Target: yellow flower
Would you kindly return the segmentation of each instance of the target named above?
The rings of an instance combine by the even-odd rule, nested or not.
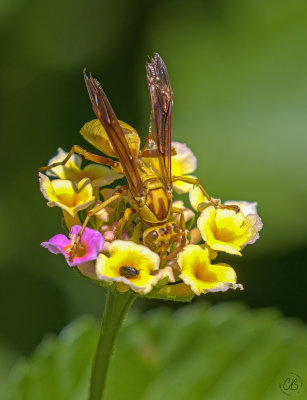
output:
[[[236,284],[236,274],[232,267],[226,264],[218,264],[212,265],[210,261],[210,250],[196,245],[187,245],[184,249],[178,256],[178,263],[181,269],[181,273],[179,276],[185,284],[189,286],[195,294],[199,296],[200,294],[210,292],[225,291],[230,288],[237,289],[235,288],[243,289],[242,285]]]
[[[109,281],[117,282],[119,285],[119,290],[123,292],[122,284],[136,292],[143,295],[149,293],[159,280],[159,277],[151,274],[154,271],[158,270],[159,268],[160,259],[158,255],[150,250],[146,247],[130,241],[114,240],[109,247],[110,258],[101,253],[97,258],[96,267],[96,273],[99,279]]]
[[[99,187],[111,184],[117,179],[121,178],[122,176],[108,167],[103,165],[92,163],[81,169],[82,158],[78,154],[74,154],[64,166],[58,166],[51,169],[46,172],[49,176],[76,181],[77,182],[85,178],[89,178],[91,180],[91,184],[95,187]],[[66,153],[63,149],[59,148],[56,156],[50,159],[48,165],[64,160],[68,153]]]
[[[95,197],[93,195],[93,188],[89,179],[86,178],[77,183],[70,180],[56,179],[51,181],[48,177],[40,173],[39,176],[41,192],[48,201],[47,206],[52,207],[56,206],[59,207],[73,217],[81,210],[85,209],[91,205],[95,201]]]
[[[241,255],[240,251],[248,244],[254,243],[259,237],[259,232],[262,228],[262,222],[259,216],[255,214],[244,215],[241,211],[236,213],[236,211],[231,209],[222,209],[209,206],[202,213],[197,221],[197,225],[204,240],[211,249],[218,251],[223,251],[232,254]]]
[[[196,178],[191,175],[185,175],[193,173],[197,167],[197,160],[195,156],[189,148],[184,144],[177,142],[172,142],[172,145],[175,149],[177,154],[172,157],[172,176],[185,176],[191,178]],[[175,181],[173,185],[174,190],[178,193],[188,193],[191,187],[191,184],[183,182]]]

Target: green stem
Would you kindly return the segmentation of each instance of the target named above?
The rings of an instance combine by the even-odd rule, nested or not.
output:
[[[102,400],[109,363],[112,353],[114,343],[125,315],[137,296],[129,291],[122,294],[115,294],[108,290],[107,297],[100,335],[92,370],[89,400]]]

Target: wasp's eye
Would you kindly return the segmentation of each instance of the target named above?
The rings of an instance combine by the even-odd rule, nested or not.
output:
[[[158,237],[159,236],[156,230],[152,230],[147,236],[148,239],[152,241],[155,241]]]
[[[172,233],[172,228],[168,225],[167,224],[166,229],[167,233],[170,234]]]
[[[163,227],[159,229],[159,233],[163,236],[165,233],[166,232],[164,227]]]
[[[179,231],[179,226],[178,228],[177,224],[173,223],[172,226],[174,233],[178,233]]]

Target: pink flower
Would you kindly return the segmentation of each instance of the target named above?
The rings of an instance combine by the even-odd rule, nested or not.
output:
[[[72,262],[69,261],[70,252],[76,238],[81,229],[81,225],[76,225],[71,228],[69,236],[69,240],[65,235],[59,234],[54,236],[47,242],[41,243],[41,246],[47,248],[51,252],[55,254],[63,254],[69,266],[74,266],[82,264],[88,261],[96,260],[98,255],[102,250],[104,242],[104,237],[97,231],[86,227],[83,233],[75,256]]]

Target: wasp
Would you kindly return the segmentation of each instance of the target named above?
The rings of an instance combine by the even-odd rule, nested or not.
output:
[[[90,153],[79,146],[74,145],[64,160],[39,169],[45,171],[66,163],[75,152],[82,155],[85,159],[109,166],[117,172],[122,172],[127,179],[128,184],[115,191],[111,197],[98,206],[89,211],[70,254],[71,260],[77,250],[80,239],[90,217],[114,201],[124,197],[128,198],[131,207],[126,209],[124,215],[119,221],[115,231],[115,238],[119,233],[121,228],[129,219],[132,214],[136,213],[145,226],[143,237],[143,243],[155,252],[165,255],[175,241],[180,242],[177,248],[172,252],[166,255],[164,259],[169,259],[175,256],[186,244],[186,237],[184,215],[182,210],[172,206],[173,193],[172,188],[173,182],[180,181],[199,186],[205,196],[216,206],[220,206],[202,187],[198,179],[172,175],[172,156],[176,154],[171,144],[171,129],[173,102],[173,94],[166,66],[160,55],[156,53],[146,65],[148,86],[150,98],[154,133],[150,132],[143,148],[141,149],[141,140],[137,132],[130,125],[118,120],[112,107],[99,82],[84,71],[85,82],[93,109],[97,119],[89,122],[81,129],[82,136],[96,148],[105,154],[117,160]],[[150,158],[158,159],[158,168],[149,162]],[[179,214],[179,225],[174,218],[174,214]],[[132,271],[122,271],[128,274]]]

